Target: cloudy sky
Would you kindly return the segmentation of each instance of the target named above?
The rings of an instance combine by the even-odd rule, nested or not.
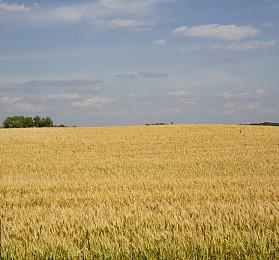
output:
[[[279,0],[236,0],[232,1],[216,0],[98,0],[84,1],[62,0],[58,1],[50,0],[39,1],[25,0],[0,0],[0,120],[14,114],[51,116],[56,122],[71,125],[124,125],[160,122],[191,123],[234,123],[272,121],[279,121]]]

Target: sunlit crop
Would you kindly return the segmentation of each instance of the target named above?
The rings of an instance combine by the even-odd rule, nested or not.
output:
[[[1,255],[3,259],[74,259],[78,258],[99,259],[215,259],[279,259],[279,128],[274,127],[206,125],[172,125],[160,126],[92,128],[14,129],[0,129],[0,206],[1,228]]]

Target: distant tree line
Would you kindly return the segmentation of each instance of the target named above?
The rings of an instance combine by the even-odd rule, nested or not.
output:
[[[157,123],[148,123],[144,125],[147,126],[155,126],[166,125],[170,125],[168,124],[170,123],[164,123],[161,122]],[[173,125],[175,123],[171,122],[170,124]]]
[[[4,128],[23,128],[40,127],[54,127],[54,125],[53,120],[49,117],[42,118],[39,116],[35,116],[34,118],[30,117],[18,116],[11,116],[13,117],[8,117],[4,120],[3,125]]]
[[[279,126],[279,123],[265,122],[261,123],[257,123],[245,124],[243,125],[247,125],[262,126]]]

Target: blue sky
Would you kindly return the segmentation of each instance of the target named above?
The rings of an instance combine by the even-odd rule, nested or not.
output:
[[[271,0],[224,1],[218,0],[103,0],[81,1],[13,1],[1,0],[0,5],[0,121],[13,114],[52,116],[57,123],[73,125],[125,125],[158,122],[193,123],[235,123],[269,121],[279,121],[279,75],[278,71],[279,65],[279,0]]]

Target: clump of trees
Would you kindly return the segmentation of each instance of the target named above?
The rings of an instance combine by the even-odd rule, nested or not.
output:
[[[149,123],[144,125],[149,126],[155,126],[166,125],[170,125],[168,124],[170,123],[164,123],[158,122],[160,123]],[[175,123],[171,122],[170,124],[173,125]]]
[[[267,126],[279,126],[279,123],[265,122],[263,123],[253,123],[249,125],[252,125]]]
[[[4,120],[3,125],[4,128],[22,128],[41,127],[54,127],[54,125],[53,121],[50,117],[42,118],[38,116],[33,117],[35,118],[30,117],[18,116],[11,116],[13,117],[8,117]]]
[[[244,125],[259,126],[279,126],[279,123],[268,122],[265,122],[261,123],[256,123],[246,124],[242,124],[240,125]]]

